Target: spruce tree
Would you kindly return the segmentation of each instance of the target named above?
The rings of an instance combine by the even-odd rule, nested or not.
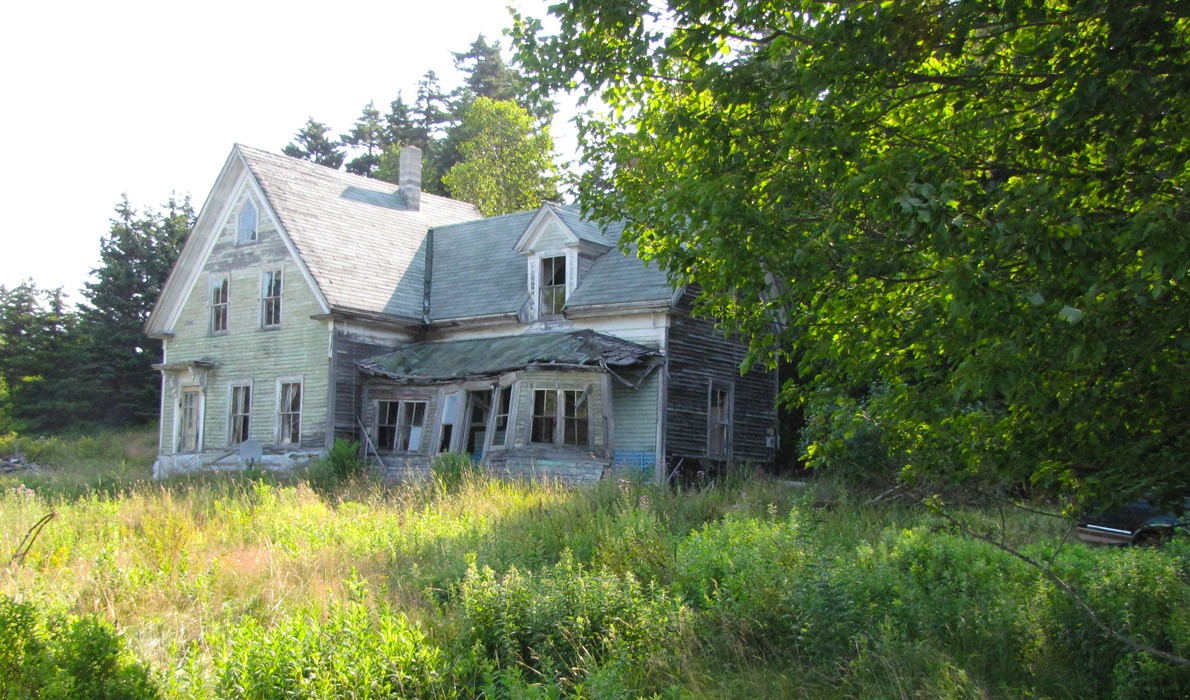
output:
[[[342,144],[350,147],[361,153],[347,163],[346,170],[355,174],[372,177],[380,165],[380,158],[384,150],[385,130],[381,114],[370,101],[363,109],[350,133],[340,135]]]
[[[304,127],[295,134],[294,141],[284,147],[282,151],[285,155],[311,161],[321,165],[337,169],[342,166],[345,156],[338,142],[331,140],[328,136],[330,129],[326,124],[316,121],[311,116]]]
[[[139,424],[155,418],[157,411],[159,382],[151,364],[160,361],[161,343],[144,336],[143,328],[186,238],[194,223],[194,213],[188,197],[180,202],[171,197],[163,214],[151,210],[140,216],[125,195],[119,203],[108,235],[101,240],[100,266],[93,271],[94,281],[88,282],[83,293],[89,303],[80,310],[80,329],[85,337],[87,393],[103,423],[115,426]]]

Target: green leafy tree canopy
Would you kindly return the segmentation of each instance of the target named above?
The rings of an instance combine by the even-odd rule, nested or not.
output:
[[[529,113],[515,103],[479,97],[472,102],[461,123],[459,149],[463,160],[451,168],[442,179],[452,197],[474,203],[485,216],[504,214],[540,206],[542,201],[556,197],[557,185],[552,160],[553,144],[547,130],[537,130]]]
[[[810,420],[834,427],[807,447],[810,462],[825,462],[863,425],[874,426],[905,477],[930,476],[960,483],[1025,484],[1088,495],[1150,493],[1172,497],[1190,493],[1190,315],[1186,287],[1190,217],[1190,5],[1156,0],[976,0],[834,3],[577,0],[553,7],[561,31],[547,36],[536,19],[516,18],[519,61],[545,89],[577,88],[610,108],[580,123],[587,165],[579,199],[598,216],[627,220],[627,234],[677,282],[701,287],[701,310],[751,339],[753,361],[791,360],[801,377],[784,388],[784,399],[805,406]]]

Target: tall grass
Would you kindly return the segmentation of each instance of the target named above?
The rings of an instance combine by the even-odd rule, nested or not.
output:
[[[128,483],[112,489],[9,478],[0,483],[0,600],[65,617],[114,627],[135,661],[147,665],[162,695],[181,698],[270,697],[806,697],[1184,697],[1190,690],[1186,670],[1131,651],[1105,636],[1046,578],[1000,550],[953,533],[945,522],[910,506],[865,507],[840,498],[833,510],[817,509],[805,493],[759,475],[677,492],[623,480],[578,490],[488,479],[463,464],[446,478],[391,487],[353,476],[332,484],[262,475]],[[1067,525],[1023,513],[1002,518],[972,511],[966,517],[1004,525],[1004,538],[1051,562],[1113,626],[1150,645],[1183,656],[1190,654],[1190,545],[1180,540],[1161,550],[1092,549],[1063,542]],[[55,514],[19,563],[7,561],[31,525],[49,511]]]

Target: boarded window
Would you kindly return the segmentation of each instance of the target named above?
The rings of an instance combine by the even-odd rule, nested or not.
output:
[[[302,386],[300,382],[283,382],[279,384],[278,444],[285,445],[295,445],[300,444],[301,434],[301,398]]]
[[[507,442],[508,429],[512,390],[511,385],[499,388],[496,402],[493,423],[492,447],[505,447]]]
[[[537,389],[533,391],[534,396],[532,418],[531,434],[530,441],[534,443],[553,443],[555,438],[557,419],[557,391]]]
[[[258,214],[257,209],[251,200],[247,200],[241,210],[238,221],[238,235],[237,239],[239,243],[247,243],[257,240]]]
[[[210,333],[217,333],[227,331],[228,323],[229,280],[226,276],[212,281],[210,301]]]
[[[262,326],[267,327],[275,327],[281,325],[282,295],[282,270],[265,271],[262,282]]]
[[[199,442],[199,434],[201,422],[201,390],[197,388],[183,390],[180,399],[180,416],[178,446],[178,452],[192,452],[198,450]]]
[[[728,456],[730,452],[730,444],[732,413],[731,391],[730,386],[722,386],[714,383],[710,389],[708,411],[708,454],[712,456]]]
[[[246,385],[232,386],[229,416],[229,445],[236,445],[240,444],[247,440],[249,436],[251,401],[251,385]]]
[[[562,314],[566,299],[566,256],[557,256],[541,259],[540,296],[539,302],[540,316],[554,316]]]

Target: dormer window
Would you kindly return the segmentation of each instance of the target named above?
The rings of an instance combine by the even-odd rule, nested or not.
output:
[[[566,273],[566,256],[556,256],[541,258],[539,297],[539,305],[540,315],[544,317],[561,315],[566,301],[567,292]]]
[[[245,203],[240,213],[238,221],[238,243],[249,243],[257,240],[258,217],[258,210],[249,198]]]

